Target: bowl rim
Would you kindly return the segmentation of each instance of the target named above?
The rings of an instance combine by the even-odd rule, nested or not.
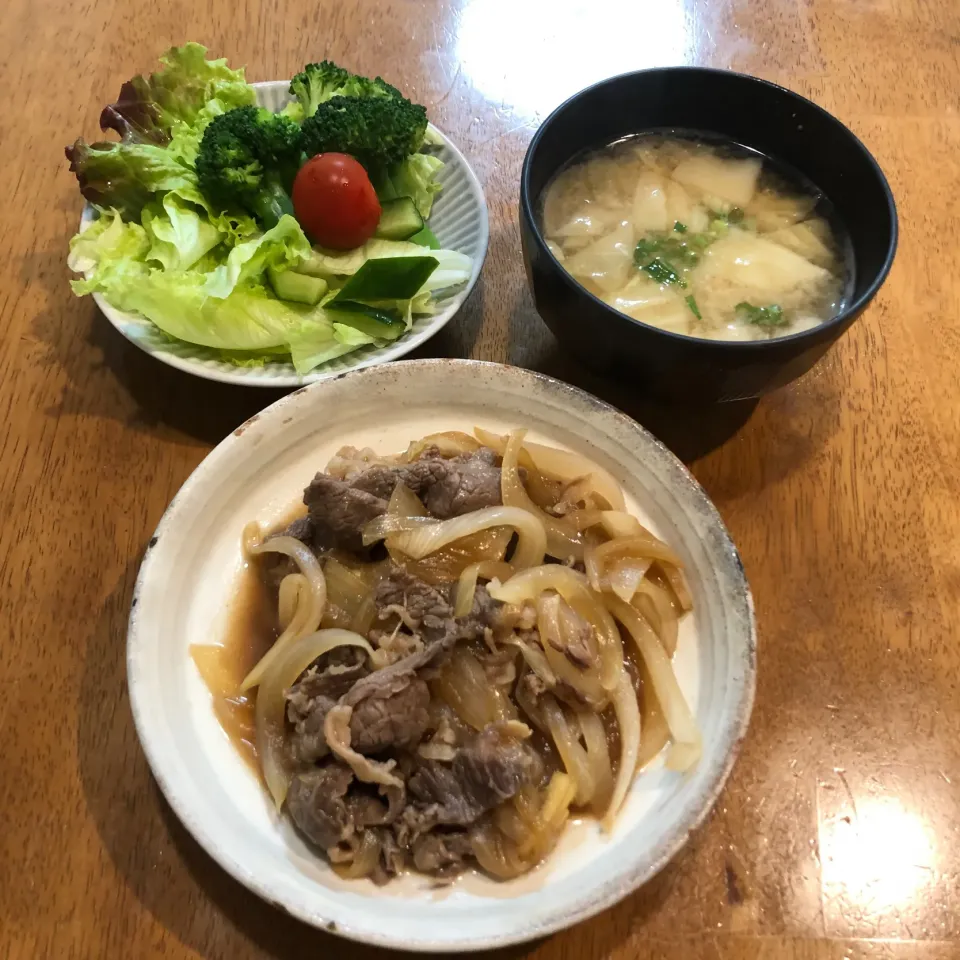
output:
[[[526,150],[520,176],[520,208],[538,245],[539,252],[546,255],[568,283],[612,316],[621,317],[633,325],[683,344],[707,345],[711,348],[725,351],[750,350],[755,352],[783,344],[797,343],[807,339],[818,339],[834,327],[843,327],[854,320],[876,295],[892,268],[899,242],[899,223],[895,199],[886,176],[876,159],[856,134],[840,120],[814,101],[784,86],[751,74],[719,68],[690,65],[677,65],[628,71],[603,79],[580,90],[567,98],[550,113],[537,129]],[[743,341],[705,338],[671,331],[645,323],[615,309],[587,289],[567,271],[546,244],[535,211],[529,183],[533,156],[548,127],[555,119],[584,95],[635,76],[679,73],[702,74],[705,78],[721,75],[764,86],[802,103],[845,134],[858,149],[878,180],[885,198],[890,218],[890,237],[884,262],[874,279],[863,293],[836,315],[816,326],[788,335],[763,340]]]
[[[377,946],[428,953],[469,952],[530,942],[582,922],[611,907],[655,876],[684,846],[691,835],[710,815],[729,777],[747,732],[756,695],[757,659],[757,626],[753,599],[740,556],[721,515],[698,480],[666,446],[636,421],[602,400],[578,388],[537,372],[487,361],[424,359],[345,373],[332,380],[309,385],[281,398],[231,432],[202,460],[174,496],[160,520],[142,560],[133,591],[127,631],[125,659],[130,706],[137,735],[156,782],[181,823],[206,852],[225,871],[258,896],[301,921],[352,940]],[[728,680],[735,691],[730,702],[725,751],[714,757],[709,778],[701,785],[689,817],[663,833],[647,855],[577,900],[570,912],[550,911],[539,922],[498,935],[464,936],[457,941],[427,936],[414,943],[398,941],[388,930],[343,926],[335,916],[321,917],[301,904],[278,900],[272,885],[251,874],[233,851],[220,847],[168,776],[164,735],[154,728],[139,660],[142,656],[145,605],[142,600],[157,564],[162,562],[180,511],[238,444],[257,444],[259,433],[284,415],[290,416],[342,379],[371,380],[408,368],[411,375],[451,367],[476,369],[487,381],[499,372],[532,386],[542,386],[642,436],[646,447],[668,463],[672,484],[696,501],[716,535],[715,552],[724,556],[724,568],[732,572],[736,597],[745,615],[738,635],[737,672]]]
[[[480,179],[460,149],[447,134],[432,123],[428,123],[429,130],[441,138],[444,149],[452,153],[451,168],[455,164],[464,174],[467,191],[475,196],[480,211],[477,220],[479,253],[473,260],[471,274],[463,285],[457,289],[419,331],[410,330],[372,355],[352,361],[347,369],[321,366],[303,375],[292,372],[263,375],[271,366],[247,367],[206,366],[208,361],[195,355],[182,356],[164,349],[155,349],[132,334],[127,325],[133,323],[151,323],[145,317],[113,307],[99,291],[91,295],[98,308],[113,328],[136,347],[157,361],[192,376],[211,381],[241,386],[280,389],[293,389],[335,378],[344,374],[388,363],[405,356],[433,338],[459,314],[479,281],[489,248],[490,227],[487,200]],[[263,80],[249,82],[254,89],[273,90],[290,85],[288,80]],[[94,207],[85,201],[82,208],[79,230],[83,230],[94,217]],[[350,363],[349,354],[340,359]]]

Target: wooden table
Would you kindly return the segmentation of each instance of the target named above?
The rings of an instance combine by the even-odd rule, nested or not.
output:
[[[731,527],[755,592],[761,641],[758,697],[749,736],[735,771],[709,821],[656,881],[601,917],[543,943],[504,954],[542,958],[786,958],[792,960],[960,957],[960,420],[957,399],[960,329],[958,157],[960,153],[960,6],[950,0],[592,0],[450,0],[347,0],[343,2],[79,0],[7,0],[0,8],[3,202],[0,225],[0,956],[13,960],[132,957],[373,957],[376,953],[307,929],[256,899],[215,866],[169,812],[151,778],[132,726],[123,672],[126,617],[141,553],[169,500],[215,442],[276,395],[203,383],[154,362],[121,339],[89,302],[72,298],[63,261],[80,205],[61,147],[80,133],[93,136],[100,107],[169,45],[195,38],[247,68],[251,79],[288,77],[307,60],[331,57],[365,73],[382,73],[429,107],[431,118],[458,142],[486,187],[492,239],[483,277],[463,313],[422,354],[477,357],[532,367],[575,381],[636,415],[689,462]],[[533,309],[521,266],[516,214],[519,168],[530,134],[553,106],[587,83],[625,69],[694,62],[757,73],[811,96],[851,126],[878,157],[898,198],[903,238],[896,265],[877,301],[814,372],[759,403],[694,418],[638,402],[629,389],[592,378],[563,357]]]

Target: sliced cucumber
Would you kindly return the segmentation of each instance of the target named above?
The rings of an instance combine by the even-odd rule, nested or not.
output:
[[[390,257],[367,260],[354,275],[350,277],[331,302],[346,301],[366,302],[408,299],[415,295],[438,266],[440,262],[433,256],[411,256],[407,257]]]
[[[412,198],[408,197],[401,197],[383,202],[381,206],[381,216],[374,235],[379,238],[400,241],[408,239],[423,229],[424,223]]]
[[[405,321],[387,312],[353,301],[342,301],[337,299],[328,303],[326,312],[334,322],[347,325],[377,339],[395,340],[406,331]]]
[[[268,270],[269,281],[278,298],[288,301],[306,304],[312,306],[318,304],[327,291],[328,286],[326,281],[320,278],[306,275],[289,270],[279,270],[271,266]]]
[[[421,230],[409,237],[409,241],[424,247],[435,250],[440,249],[440,243],[437,237],[426,225]]]

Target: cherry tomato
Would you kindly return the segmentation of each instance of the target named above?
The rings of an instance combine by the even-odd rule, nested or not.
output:
[[[360,246],[372,236],[380,219],[381,208],[370,179],[361,164],[351,156],[331,152],[316,155],[306,162],[296,176],[291,194],[297,219],[313,241],[325,247],[345,250]]]

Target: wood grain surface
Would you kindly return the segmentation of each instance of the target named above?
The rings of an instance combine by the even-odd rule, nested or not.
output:
[[[380,954],[307,929],[247,893],[204,854],[162,801],[137,743],[125,689],[124,648],[128,603],[141,554],[167,503],[215,442],[276,395],[201,382],[154,362],[121,339],[89,302],[70,295],[64,260],[81,205],[61,149],[78,135],[94,136],[100,107],[169,45],[194,38],[247,68],[250,79],[288,77],[306,61],[328,56],[367,74],[379,72],[428,106],[432,119],[460,145],[486,188],[492,241],[482,277],[464,312],[420,354],[475,357],[532,367],[578,383],[635,415],[690,463],[735,535],[754,589],[761,637],[759,689],[751,730],[732,778],[708,822],[659,878],[606,914],[544,942],[498,955],[553,960],[593,957],[723,960],[733,958],[942,960],[960,956],[960,421],[957,392],[960,357],[960,113],[960,5],[952,0],[553,0],[192,0],[6,0],[0,7],[0,167],[5,194],[0,220],[0,958],[371,958]],[[598,381],[561,354],[534,311],[522,271],[516,215],[518,176],[525,145],[549,110],[581,86],[621,70],[674,63],[710,64],[755,73],[811,96],[853,128],[886,170],[899,204],[903,240],[892,275],[872,307],[810,375],[760,402],[696,415],[641,402],[629,384]]]

